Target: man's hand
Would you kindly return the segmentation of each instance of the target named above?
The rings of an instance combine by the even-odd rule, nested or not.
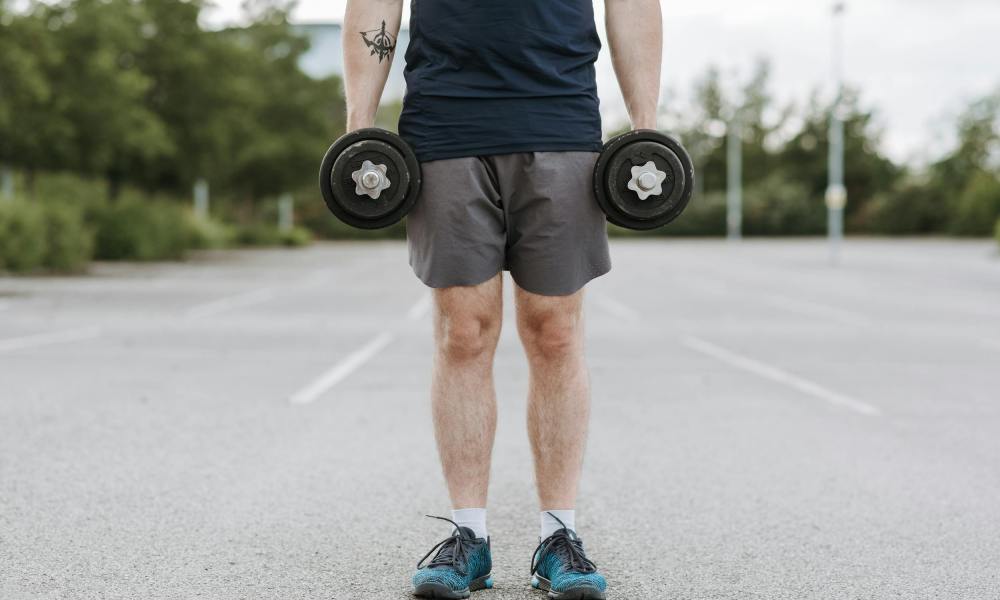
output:
[[[606,25],[613,64],[632,124],[633,129],[656,129],[662,55],[662,17],[659,0],[606,0]]]
[[[403,0],[348,0],[343,27],[344,82],[347,110],[347,132],[374,126],[377,108],[386,83],[394,54],[402,14]]]

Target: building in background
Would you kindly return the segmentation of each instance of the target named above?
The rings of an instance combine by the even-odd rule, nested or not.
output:
[[[341,23],[325,22],[294,24],[295,30],[307,36],[311,42],[310,50],[301,57],[300,67],[312,77],[321,78],[333,75],[343,76],[342,46],[343,32]],[[408,29],[404,26],[399,33],[391,71],[382,98],[383,103],[402,100],[406,88],[403,73],[405,51],[409,41]],[[360,44],[360,35],[355,34]]]

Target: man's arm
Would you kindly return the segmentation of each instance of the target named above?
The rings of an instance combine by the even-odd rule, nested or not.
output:
[[[378,105],[386,83],[394,54],[402,14],[403,0],[348,0],[343,27],[344,82],[347,110],[347,131],[373,126]]]
[[[613,65],[631,121],[633,129],[655,129],[659,96],[662,53],[662,18],[659,0],[606,0],[606,26]]]

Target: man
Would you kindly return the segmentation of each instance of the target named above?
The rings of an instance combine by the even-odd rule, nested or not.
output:
[[[453,534],[428,551],[413,578],[415,595],[432,598],[467,598],[471,591],[491,587],[491,560],[485,508],[496,419],[492,364],[502,319],[502,270],[509,270],[515,283],[517,327],[531,368],[527,426],[533,454],[540,511],[540,543],[532,558],[532,583],[553,598],[605,598],[606,582],[588,557],[575,530],[575,509],[589,414],[589,383],[583,348],[583,286],[610,269],[605,219],[593,196],[590,179],[602,142],[594,66],[600,47],[591,0],[412,0],[405,75],[408,88],[399,124],[400,134],[413,146],[422,165],[423,188],[407,223],[410,262],[417,276],[434,290],[436,354],[431,394],[435,436],[452,506]],[[349,0],[343,29],[348,130],[372,126],[391,63],[402,12],[402,0]],[[658,0],[606,0],[606,22],[613,63],[633,127],[655,129],[662,42],[661,12]]]

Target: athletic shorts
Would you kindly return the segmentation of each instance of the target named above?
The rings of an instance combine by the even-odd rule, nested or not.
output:
[[[611,270],[605,217],[594,197],[592,178],[598,152],[531,152],[427,161],[422,164],[422,188],[418,200],[408,216],[406,225],[411,267],[424,284],[434,288],[478,285],[506,269],[521,288],[536,294],[555,296],[569,295],[579,290],[589,281]]]

